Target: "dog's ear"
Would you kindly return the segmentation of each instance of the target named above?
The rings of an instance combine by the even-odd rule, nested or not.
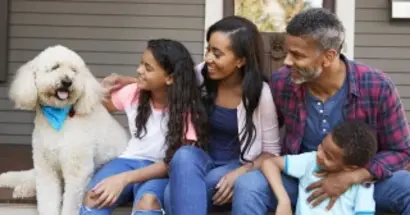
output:
[[[36,85],[35,82],[35,76],[38,70],[38,66],[36,62],[36,58],[35,58],[23,65],[17,70],[15,75],[10,86],[9,93],[9,97],[14,103],[16,108],[27,110],[32,110],[36,108],[38,98]]]
[[[76,104],[75,103],[74,109],[77,115],[78,114],[82,115],[86,114],[89,114],[98,103],[101,103],[104,97],[105,93],[105,91],[101,85],[85,65],[79,70],[79,74],[84,81],[83,92]]]

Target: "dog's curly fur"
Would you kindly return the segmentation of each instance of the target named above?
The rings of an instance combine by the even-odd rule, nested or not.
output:
[[[28,110],[35,110],[34,130],[32,136],[34,170],[7,172],[0,175],[0,187],[14,188],[13,197],[18,198],[37,196],[37,206],[39,215],[71,215],[78,214],[83,198],[86,187],[95,170],[117,156],[124,151],[128,140],[127,132],[111,115],[102,104],[105,91],[89,70],[81,57],[73,51],[61,45],[56,45],[45,49],[34,58],[19,68],[10,88],[10,97],[17,108]],[[74,115],[66,119],[60,131],[55,130],[46,119],[41,109],[41,104],[56,107],[64,107],[72,104]],[[67,98],[59,96],[59,90],[69,94]]]

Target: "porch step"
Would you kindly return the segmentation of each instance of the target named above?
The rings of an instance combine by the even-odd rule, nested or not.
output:
[[[15,204],[11,203],[9,204],[0,204],[0,215],[38,215],[35,204],[28,204],[30,203],[24,204]],[[119,207],[111,214],[114,215],[130,215],[131,211],[131,207]],[[227,212],[229,213],[213,213],[209,215],[228,215],[231,213]]]
[[[12,170],[22,170],[29,169],[33,168],[32,159],[31,149],[31,145],[22,145],[4,144],[0,144],[0,173]],[[35,198],[23,199],[15,199],[11,198],[12,194],[11,190],[9,189],[0,188],[0,215],[38,215],[36,211]],[[131,211],[131,206],[125,206],[117,209],[112,215],[129,215]],[[223,213],[212,213],[208,215],[230,215],[230,212]],[[378,215],[399,215],[397,214],[390,214],[378,213]]]
[[[37,211],[36,210],[36,205],[32,204],[0,204],[0,215],[38,215]],[[112,215],[130,215],[131,209],[131,207],[120,207],[113,212]],[[213,213],[209,215],[230,215],[230,211],[225,213]],[[388,214],[380,213],[377,215],[397,215],[395,214]]]
[[[32,204],[0,204],[0,215],[38,215],[36,208],[36,205]],[[112,215],[130,215],[131,211],[131,207],[120,207],[113,212]]]

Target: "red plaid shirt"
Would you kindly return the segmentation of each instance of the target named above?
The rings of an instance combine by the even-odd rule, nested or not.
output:
[[[343,110],[343,117],[345,120],[358,119],[363,120],[374,128],[377,134],[378,142],[378,152],[374,159],[366,167],[374,177],[380,179],[391,176],[392,172],[410,167],[410,130],[406,119],[405,112],[398,93],[395,86],[386,74],[382,72],[359,63],[347,60],[343,55],[341,57],[347,66],[347,75],[349,92]],[[307,116],[307,112],[305,102],[305,94],[306,90],[304,85],[297,85],[292,83],[290,79],[290,67],[283,67],[273,74],[270,84],[275,104],[277,108],[280,126],[285,125],[285,132],[282,150],[282,154],[300,154],[302,138],[304,134]]]

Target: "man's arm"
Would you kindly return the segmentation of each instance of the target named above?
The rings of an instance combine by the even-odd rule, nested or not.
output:
[[[365,168],[360,168],[351,172],[351,178],[352,184],[360,184],[365,182],[369,182],[374,180],[374,176]]]
[[[397,89],[391,81],[391,80],[385,77],[385,83],[381,83],[380,93],[378,99],[379,103],[377,113],[377,125],[376,129],[379,146],[378,152],[375,157],[366,167],[368,174],[363,170],[357,171],[356,177],[358,177],[359,181],[365,181],[369,179],[369,173],[376,179],[382,179],[391,176],[392,172],[403,169],[410,163],[410,131],[403,106],[402,105]]]

